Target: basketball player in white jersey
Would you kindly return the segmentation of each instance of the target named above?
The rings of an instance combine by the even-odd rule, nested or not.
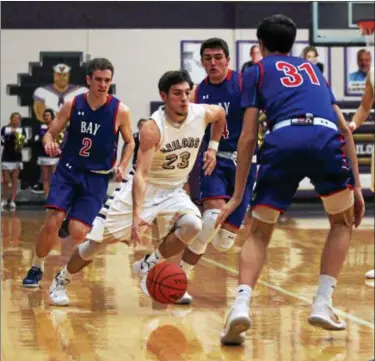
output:
[[[138,244],[142,233],[141,228],[149,226],[158,217],[162,216],[165,227],[163,235],[165,238],[155,252],[145,257],[135,265],[135,271],[143,275],[142,290],[146,293],[145,280],[148,271],[160,261],[177,254],[190,244],[201,231],[202,225],[200,212],[183,189],[189,174],[196,160],[201,142],[208,124],[212,123],[210,144],[205,154],[203,167],[207,175],[211,174],[216,164],[216,155],[218,144],[226,124],[225,112],[222,107],[215,105],[189,104],[189,98],[193,85],[189,75],[185,70],[167,72],[161,78],[158,85],[160,94],[165,104],[154,113],[141,129],[140,136],[140,143],[135,174],[131,172],[129,177],[104,205],[96,218],[86,241],[78,247],[65,268],[57,274],[50,289],[50,298],[52,303],[60,306],[70,304],[65,285],[71,282],[72,276],[90,263],[96,254],[104,250],[109,243],[120,242]]]
[[[374,67],[372,67],[367,75],[365,89],[363,97],[361,103],[354,116],[349,126],[349,127],[353,133],[363,122],[365,122],[369,115],[371,110],[374,103],[375,92],[374,81]],[[375,163],[375,147],[373,147],[372,157],[371,162],[371,190],[375,193],[375,169],[374,171]],[[366,273],[366,278],[375,279],[375,270],[371,270]]]

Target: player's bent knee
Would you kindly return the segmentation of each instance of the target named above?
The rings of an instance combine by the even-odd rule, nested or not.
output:
[[[71,220],[69,224],[69,233],[74,242],[78,244],[84,241],[90,229],[90,227],[80,222],[75,220]]]
[[[339,213],[333,214],[328,214],[331,227],[340,226],[344,225],[346,227],[351,229],[353,224],[354,210],[352,206],[344,211]]]
[[[258,206],[253,209],[252,213],[252,217],[262,222],[270,224],[275,224],[277,221],[281,212],[277,210],[266,206]]]
[[[331,215],[342,213],[351,208],[354,204],[354,195],[353,191],[349,189],[344,190],[328,196],[322,196],[321,198],[325,209],[328,214]]]
[[[190,244],[191,241],[196,238],[199,233],[201,232],[202,228],[202,221],[197,215],[193,214],[184,214],[176,223],[177,228],[175,234],[180,241],[186,244]]]
[[[222,228],[220,230],[212,240],[211,244],[216,250],[221,252],[225,252],[231,249],[235,241],[236,236],[237,234]]]
[[[206,250],[209,243],[217,232],[215,229],[215,225],[218,214],[220,213],[220,209],[208,209],[203,214],[202,229],[199,235],[193,240],[189,246],[189,250],[198,255],[204,254]]]
[[[79,245],[78,248],[78,252],[81,258],[86,261],[91,261],[95,256],[96,255],[102,252],[103,252],[107,245],[103,243],[99,243],[95,241],[90,240],[86,240],[86,241]]]
[[[53,233],[58,231],[62,224],[65,216],[66,215],[62,212],[53,210],[49,210],[48,215],[48,216],[45,223],[45,227],[48,233]]]

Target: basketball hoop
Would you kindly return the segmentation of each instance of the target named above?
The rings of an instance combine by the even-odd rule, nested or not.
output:
[[[360,29],[361,34],[365,39],[366,43],[368,47],[373,47],[374,45],[374,35],[375,21],[373,20],[362,20],[357,23]]]

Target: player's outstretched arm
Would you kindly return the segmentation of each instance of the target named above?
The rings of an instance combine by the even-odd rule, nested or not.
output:
[[[207,151],[203,155],[203,159],[204,163],[203,166],[204,174],[209,176],[213,171],[216,165],[216,154],[219,146],[219,142],[223,134],[225,128],[226,122],[226,115],[224,110],[221,106],[213,105],[205,105],[206,111],[206,124],[211,123],[211,131],[210,140]]]
[[[365,122],[369,115],[373,105],[374,101],[374,95],[375,97],[373,86],[372,86],[370,77],[372,72],[369,72],[367,76],[364,94],[362,98],[361,103],[354,116],[349,126],[350,130],[353,131],[360,126]]]
[[[145,221],[141,219],[141,212],[144,200],[146,189],[146,185],[148,174],[150,168],[157,144],[160,142],[160,131],[156,124],[153,120],[148,120],[142,128],[140,132],[140,143],[137,157],[136,170],[133,181],[132,194],[133,210],[132,240],[136,245],[140,240],[140,226],[145,225]]]
[[[131,120],[130,111],[128,107],[124,104],[120,103],[117,121],[119,131],[121,135],[124,142],[121,157],[119,163],[115,166],[116,180],[119,181],[124,178],[124,174],[130,160],[134,152],[135,144],[131,127]]]
[[[61,152],[59,145],[56,141],[57,137],[66,126],[69,120],[71,113],[72,105],[72,101],[67,101],[62,107],[60,111],[52,122],[46,133],[43,138],[43,142],[46,153],[50,156],[58,156]]]

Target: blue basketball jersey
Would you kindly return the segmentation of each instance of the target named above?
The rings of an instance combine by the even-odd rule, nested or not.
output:
[[[116,159],[118,134],[115,127],[120,101],[116,98],[110,95],[106,103],[95,111],[91,109],[87,101],[87,94],[82,94],[74,97],[71,114],[67,140],[61,155],[61,161],[81,169],[95,171],[107,171],[112,168]]]
[[[243,121],[243,110],[241,106],[241,89],[242,75],[235,71],[229,70],[227,77],[221,84],[212,84],[207,76],[197,87],[195,95],[195,102],[201,104],[216,104],[221,106],[225,109],[227,122],[225,130],[219,144],[219,150],[232,152],[236,151],[239,137],[241,133]],[[207,144],[210,138],[211,126],[207,126],[205,134],[205,140]]]
[[[304,117],[308,114],[317,117],[324,118],[333,122],[337,125],[337,116],[332,106],[336,101],[322,73],[318,67],[310,62],[298,57],[279,55],[272,55],[264,58],[253,66],[247,69],[243,74],[242,105],[244,108],[253,107],[264,110],[271,128],[278,122],[292,118]]]

